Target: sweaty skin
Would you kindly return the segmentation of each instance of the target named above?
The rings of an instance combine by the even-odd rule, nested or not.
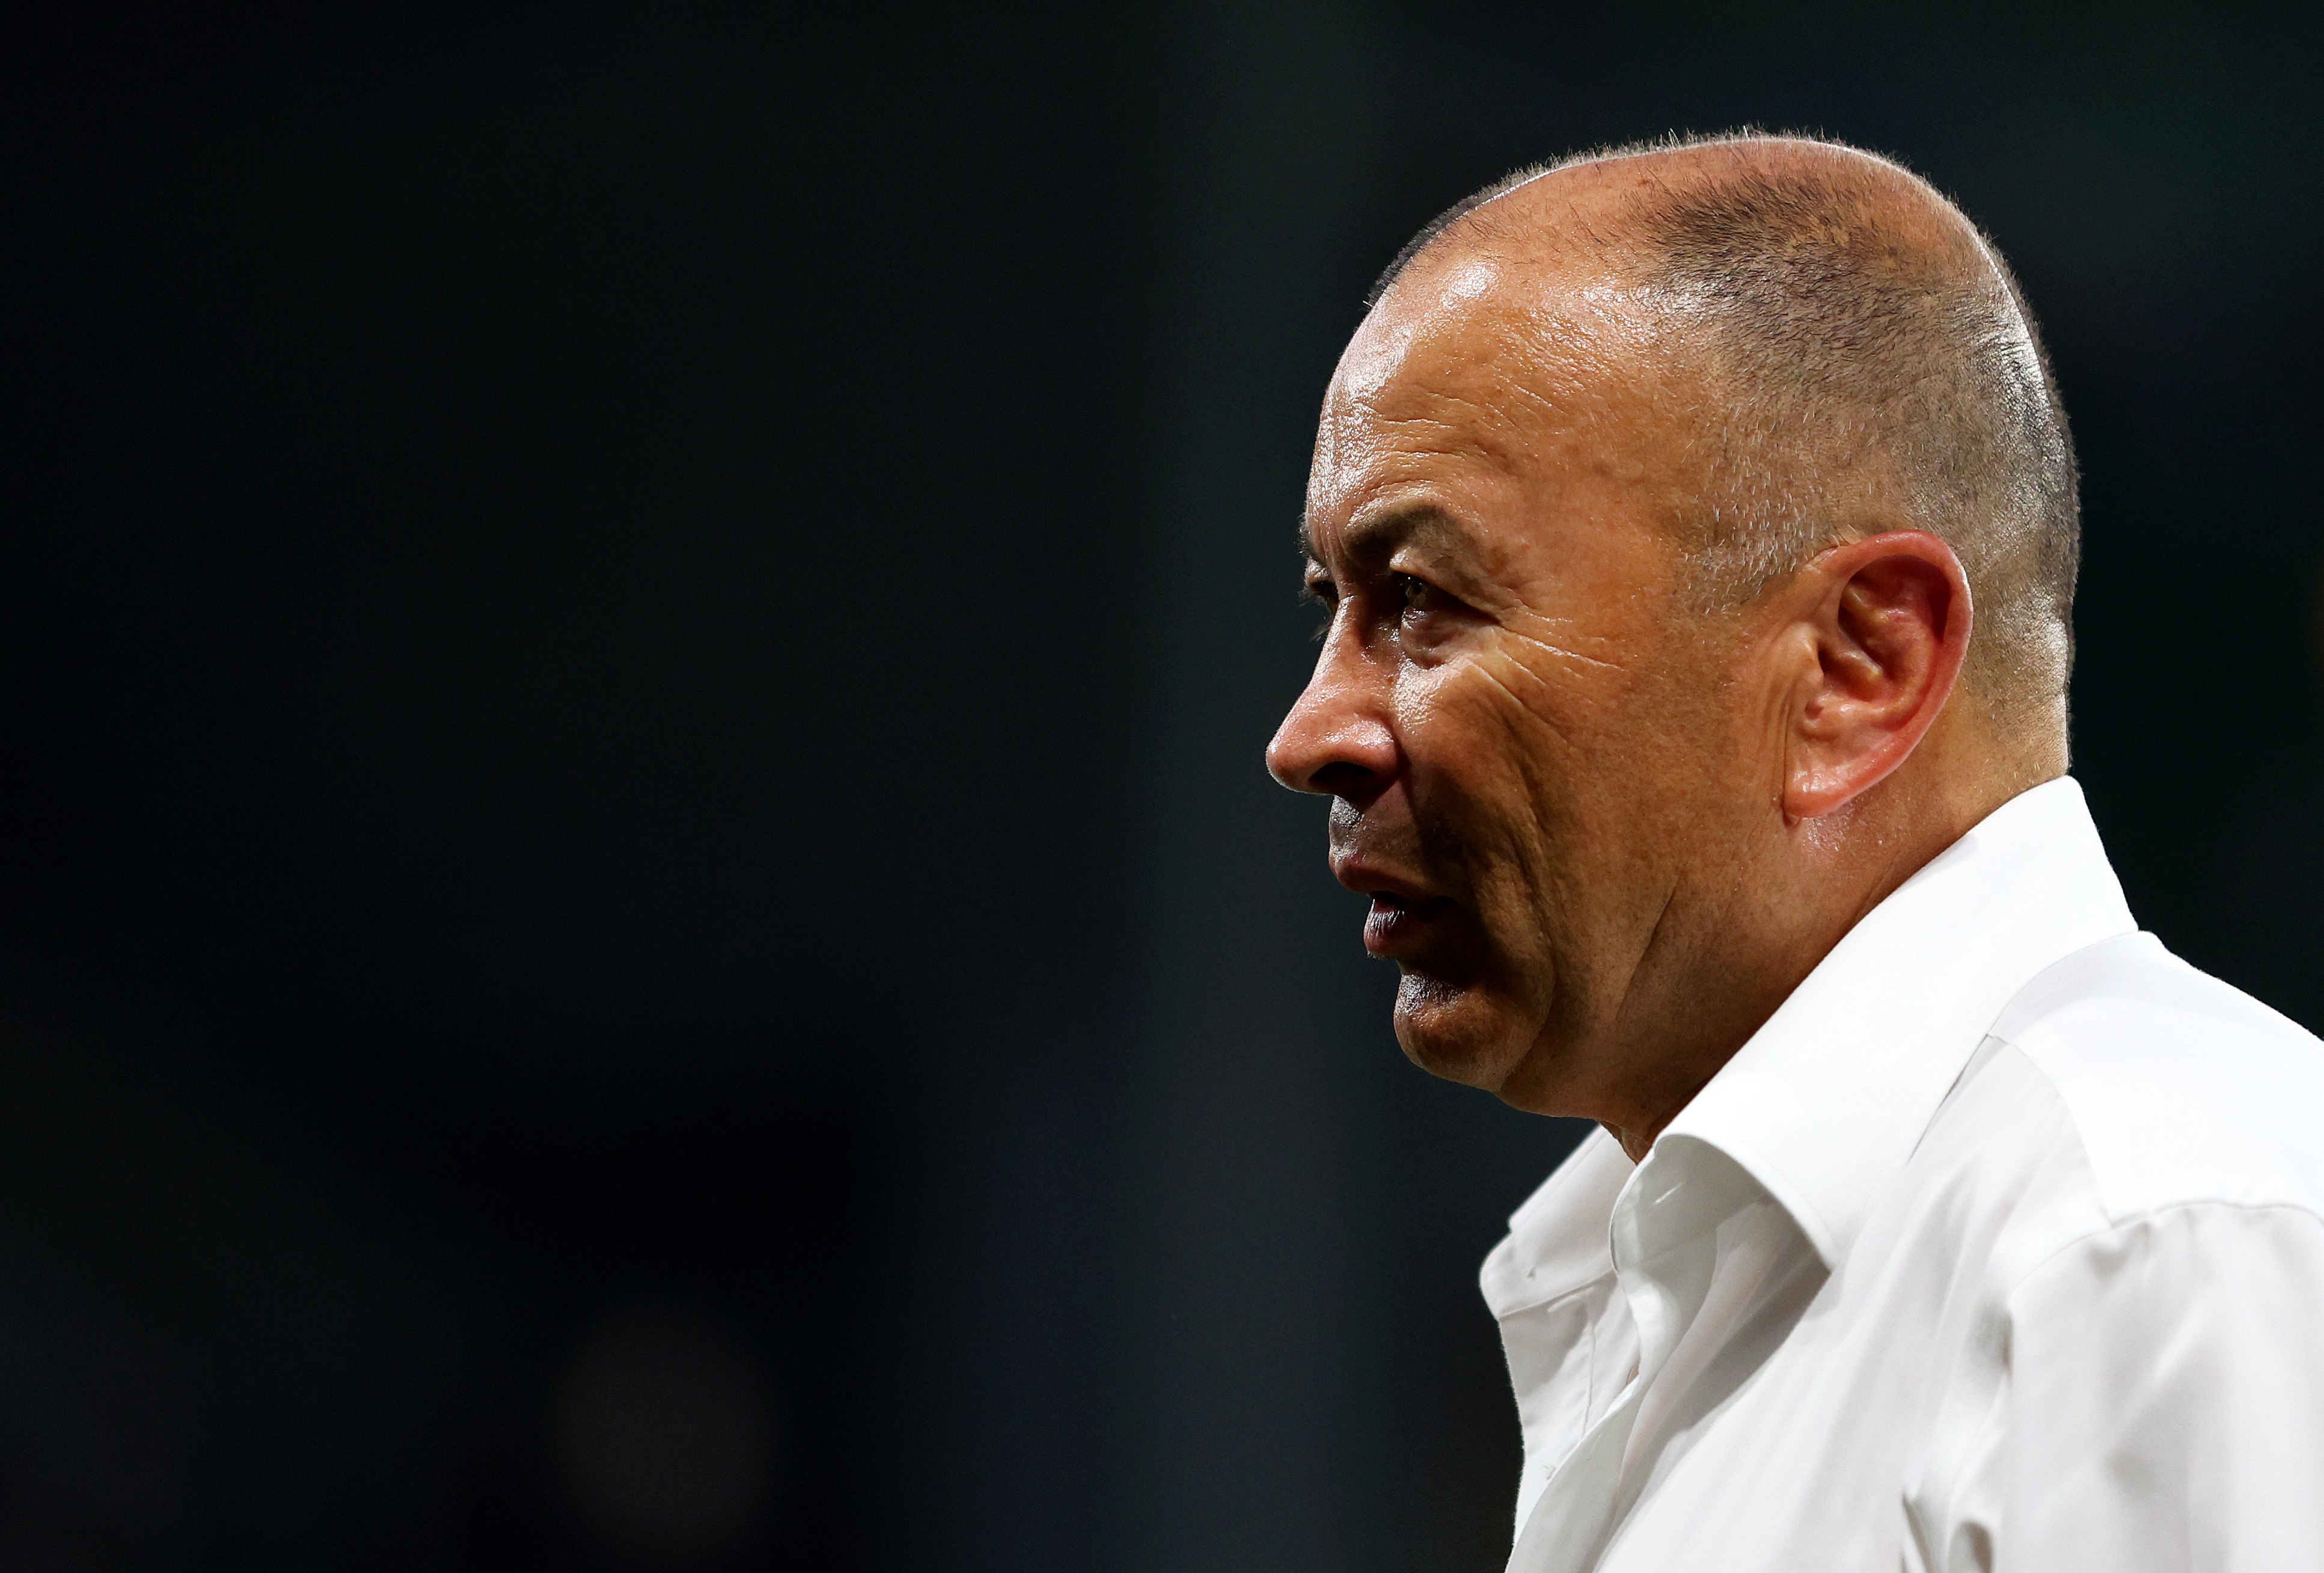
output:
[[[1635,1158],[1863,913],[2003,800],[2064,769],[2062,740],[2001,747],[1977,704],[1950,704],[1973,620],[1969,589],[1951,549],[1932,534],[1886,527],[1870,495],[1840,541],[1740,609],[1701,610],[1672,510],[1695,486],[1703,423],[1719,416],[1685,370],[1683,319],[1633,282],[1616,211],[1626,181],[1711,179],[1734,157],[1851,157],[1810,143],[1643,154],[1559,171],[1499,198],[1432,244],[1380,301],[1347,347],[1325,397],[1307,500],[1308,584],[1330,612],[1315,673],[1268,750],[1269,769],[1285,785],[1329,796],[1332,871],[1371,900],[1364,943],[1400,969],[1395,1030],[1416,1063],[1531,1111],[1600,1120]],[[1926,223],[1925,199],[1899,181],[1900,233]],[[1914,1011],[1913,980],[1899,978],[1893,1009]]]

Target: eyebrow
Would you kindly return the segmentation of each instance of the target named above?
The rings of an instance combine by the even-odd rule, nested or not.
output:
[[[1406,541],[1425,535],[1445,535],[1463,544],[1472,544],[1469,532],[1456,517],[1433,503],[1416,503],[1361,515],[1342,533],[1343,554],[1358,562],[1383,559]],[[1299,546],[1308,563],[1320,563],[1323,560],[1310,532],[1308,522],[1304,516],[1299,528]]]

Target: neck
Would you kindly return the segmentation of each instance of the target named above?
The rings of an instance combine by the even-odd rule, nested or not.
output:
[[[2037,781],[1994,776],[1965,781],[1933,770],[1895,776],[1835,812],[1812,820],[1773,819],[1748,836],[1748,847],[1723,861],[1725,873],[1673,896],[1691,895],[1690,911],[1658,933],[1594,1059],[1609,1071],[1582,1112],[1603,1124],[1635,1161],[1863,916],[1991,811]]]

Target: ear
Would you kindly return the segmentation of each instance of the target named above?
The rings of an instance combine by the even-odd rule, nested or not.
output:
[[[1827,815],[1866,792],[1904,762],[1929,729],[1954,689],[1971,633],[1970,590],[1950,546],[1928,532],[1910,531],[1886,533],[1834,547],[1812,560],[1796,583],[1803,598],[1795,628],[1813,654],[1813,669],[1803,673],[1786,719],[1790,746],[1781,806],[1791,819]]]

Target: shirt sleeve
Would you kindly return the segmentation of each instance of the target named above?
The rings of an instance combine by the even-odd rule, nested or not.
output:
[[[2079,1242],[2034,1271],[2009,1298],[2007,1383],[1978,1481],[1963,1504],[1982,1503],[1984,1523],[1962,1523],[1945,1562],[1951,1568],[1989,1566],[2006,1573],[2271,1573],[2324,1568],[2324,1221],[2299,1208],[2200,1203],[2165,1209]]]

